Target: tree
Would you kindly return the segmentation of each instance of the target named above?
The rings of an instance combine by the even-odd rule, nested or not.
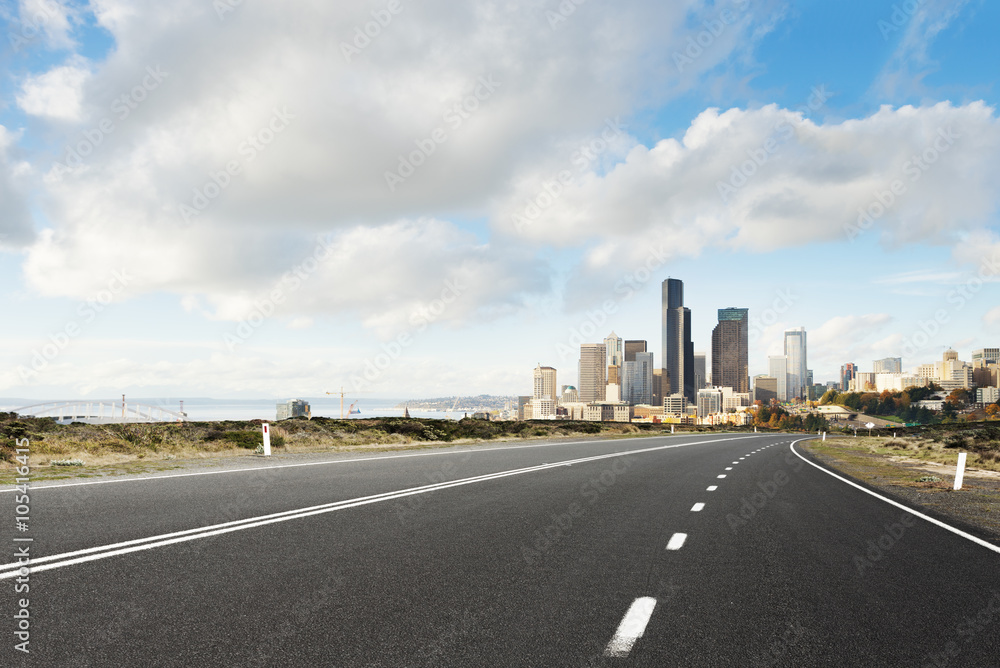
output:
[[[828,389],[822,396],[819,403],[821,405],[827,405],[835,402],[838,395],[838,392],[834,389]]]

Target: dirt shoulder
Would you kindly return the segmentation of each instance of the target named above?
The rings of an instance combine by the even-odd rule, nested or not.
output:
[[[1000,471],[996,471],[996,461],[989,457],[985,461],[970,455],[970,465],[966,470],[963,486],[960,491],[953,491],[956,461],[960,449],[938,445],[927,439],[881,439],[858,437],[812,441],[803,444],[802,451],[816,462],[844,475],[865,486],[930,515],[1000,544]],[[972,466],[973,458],[978,466]]]

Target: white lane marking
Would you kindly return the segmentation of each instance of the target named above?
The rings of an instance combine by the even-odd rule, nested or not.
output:
[[[730,471],[734,469],[731,467],[726,467],[725,470]]]
[[[575,459],[555,463],[497,472],[444,483],[438,483],[287,511],[214,525],[74,551],[31,560],[30,572],[37,572],[149,549],[271,524],[424,493],[517,475],[550,469],[576,463],[584,463],[630,455],[647,453],[693,445],[689,443],[660,446]],[[0,580],[16,577],[22,564],[18,563],[0,564]]]
[[[732,462],[733,465],[738,465],[739,462],[737,461]]]
[[[716,477],[719,479],[724,479],[727,477],[726,474],[721,474]]]
[[[931,523],[988,549],[1000,555],[1000,547],[922,513],[907,506],[867,489],[862,486],[816,464],[804,457],[794,449],[794,444],[812,439],[804,438],[790,444],[791,451],[808,464],[845,483],[898,508],[902,509]]]
[[[603,439],[592,441],[545,443],[504,447],[472,448],[461,450],[446,449],[436,452],[414,453],[313,462],[210,471],[204,471],[135,478],[128,478],[47,485],[31,485],[31,491],[71,487],[160,480],[176,478],[255,472],[269,470],[354,463],[371,461],[451,455],[459,454],[489,452],[583,444],[598,444],[620,442],[619,439]],[[736,437],[688,443],[681,445],[692,445],[742,439],[747,437]],[[11,493],[17,491],[15,487],[7,489],[0,489],[0,493]],[[666,438],[671,435],[645,437],[651,439]]]
[[[656,599],[651,597],[643,597],[635,600],[630,607],[605,650],[605,657],[627,657],[635,643],[643,634],[656,605]]]
[[[683,533],[675,533],[671,538],[666,547],[667,550],[675,551],[680,549],[684,544],[688,536],[687,534]]]
[[[706,503],[697,503],[692,507],[691,512],[698,512],[702,511],[705,507]]]
[[[740,457],[739,459],[741,460],[745,460],[745,457]]]
[[[714,486],[709,486],[707,489],[707,491],[712,492],[710,491],[715,491],[719,488],[717,486],[713,485]]]

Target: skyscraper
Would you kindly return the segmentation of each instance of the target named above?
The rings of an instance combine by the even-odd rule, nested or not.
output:
[[[704,389],[706,386],[707,379],[706,358],[706,354],[696,352],[694,356],[694,380],[695,390]]]
[[[603,401],[605,397],[605,388],[607,381],[607,356],[605,344],[582,344],[579,365],[579,375],[578,392],[580,401],[587,402]]]
[[[785,330],[784,350],[787,361],[787,373],[788,377],[787,386],[788,399],[805,398],[807,378],[807,339],[805,327]]]
[[[855,378],[858,371],[856,364],[852,363],[847,363],[841,366],[841,390],[845,392],[849,391],[851,381]]]
[[[643,352],[647,352],[647,341],[643,340],[626,340],[624,343],[624,361],[636,361],[636,353]]]
[[[624,362],[624,381],[622,395],[622,399],[634,405],[645,404],[653,404],[653,354],[648,352],[639,352],[635,354],[636,360]]]
[[[691,403],[695,403],[694,358],[694,350],[691,338],[691,311],[683,306],[683,282],[677,279],[666,279],[662,284],[662,369],[662,396],[668,396],[675,393],[683,393]]]
[[[882,373],[902,373],[902,359],[898,357],[889,357],[879,360],[875,360],[873,364],[873,372],[877,374]]]
[[[624,355],[623,344],[622,339],[612,331],[604,341],[607,359],[607,366],[606,383],[622,385],[622,367]]]
[[[557,373],[555,368],[549,367],[543,367],[539,364],[534,371],[534,380],[533,399],[549,399],[555,401],[559,399],[557,392]]]
[[[769,356],[769,376],[776,378],[776,389],[777,399],[782,402],[788,401],[788,383],[787,360],[786,356]]]
[[[729,387],[740,394],[750,392],[748,369],[748,308],[727,308],[718,310],[719,323],[712,332],[712,382],[715,387]]]

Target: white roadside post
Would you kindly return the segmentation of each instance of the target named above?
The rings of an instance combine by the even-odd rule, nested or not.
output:
[[[966,466],[967,453],[963,452],[958,454],[958,458],[954,486],[954,490],[960,490],[962,486],[963,482],[965,466]]]
[[[826,440],[826,436],[827,436],[826,432],[823,432],[822,435],[822,441],[825,442]]]
[[[675,427],[672,423],[671,425],[671,434],[674,434],[675,432]]]
[[[264,456],[271,456],[271,449],[269,427],[269,423],[263,423],[262,427],[263,431],[263,451]]]

